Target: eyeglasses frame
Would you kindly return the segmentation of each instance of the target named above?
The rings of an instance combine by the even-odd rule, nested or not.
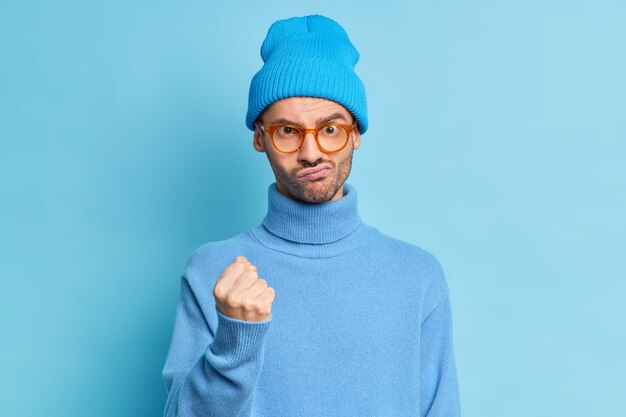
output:
[[[269,134],[272,144],[276,150],[282,153],[293,153],[299,151],[304,143],[305,138],[307,133],[313,133],[318,148],[323,152],[328,154],[338,152],[345,148],[345,147],[349,141],[351,134],[356,128],[356,121],[352,124],[328,123],[319,126],[313,129],[308,129],[296,125],[284,124],[265,126],[262,122],[257,122],[261,127],[262,131]],[[344,129],[347,134],[346,140],[342,147],[336,150],[328,150],[322,147],[319,141],[318,136],[319,131],[328,126],[338,126]],[[299,130],[301,133],[301,140],[299,146],[295,149],[291,151],[284,151],[278,148],[278,147],[274,141],[273,135],[276,130],[282,127],[290,127]]]

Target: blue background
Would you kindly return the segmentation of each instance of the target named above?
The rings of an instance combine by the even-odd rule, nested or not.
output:
[[[262,66],[258,50],[270,24],[278,19],[321,12],[341,23],[362,55],[356,69],[367,87],[370,127],[356,153],[350,181],[358,188],[362,219],[388,234],[425,248],[440,258],[450,287],[461,401],[464,416],[624,416],[626,277],[626,4],[621,1],[319,1],[304,2],[90,1],[0,1],[0,179],[1,190],[0,415],[30,416],[161,416],[167,394],[160,374],[168,349],[183,268],[193,249],[208,241],[224,239],[260,222],[266,211],[267,187],[274,179],[266,157],[252,149],[252,136],[244,124],[250,78]]]

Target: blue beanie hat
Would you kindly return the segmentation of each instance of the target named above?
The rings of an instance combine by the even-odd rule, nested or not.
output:
[[[254,122],[262,111],[270,104],[281,99],[294,96],[303,96],[329,99],[343,105],[357,120],[360,133],[365,133],[368,127],[366,101],[364,85],[353,70],[360,57],[359,53],[350,41],[346,32],[338,23],[331,19],[320,15],[300,16],[274,22],[269,29],[260,51],[264,65],[254,76],[250,84],[246,125],[250,130],[254,130]]]

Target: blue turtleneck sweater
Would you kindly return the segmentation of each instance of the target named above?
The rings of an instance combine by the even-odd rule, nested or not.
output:
[[[268,212],[261,224],[227,240],[206,243],[195,250],[188,261],[181,279],[181,290],[171,342],[162,374],[168,393],[164,416],[251,417],[410,417],[460,417],[460,404],[453,346],[451,308],[448,288],[441,265],[432,254],[416,246],[388,236],[363,222],[358,214],[356,189],[344,182],[344,196],[338,200],[318,204],[306,203],[288,198],[272,183],[268,189]],[[243,321],[225,316],[216,307],[212,291],[221,273],[240,254],[257,267],[258,273],[276,292],[269,320],[258,322]]]

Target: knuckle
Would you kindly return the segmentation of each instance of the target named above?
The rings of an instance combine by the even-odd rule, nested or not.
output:
[[[250,311],[254,310],[256,306],[252,299],[247,298],[247,299],[242,300],[242,306],[246,311]]]
[[[239,307],[241,304],[241,298],[232,293],[226,295],[225,300],[228,305],[234,307]]]
[[[222,286],[217,284],[216,284],[213,289],[213,293],[214,297],[219,298],[221,299],[223,296]]]

